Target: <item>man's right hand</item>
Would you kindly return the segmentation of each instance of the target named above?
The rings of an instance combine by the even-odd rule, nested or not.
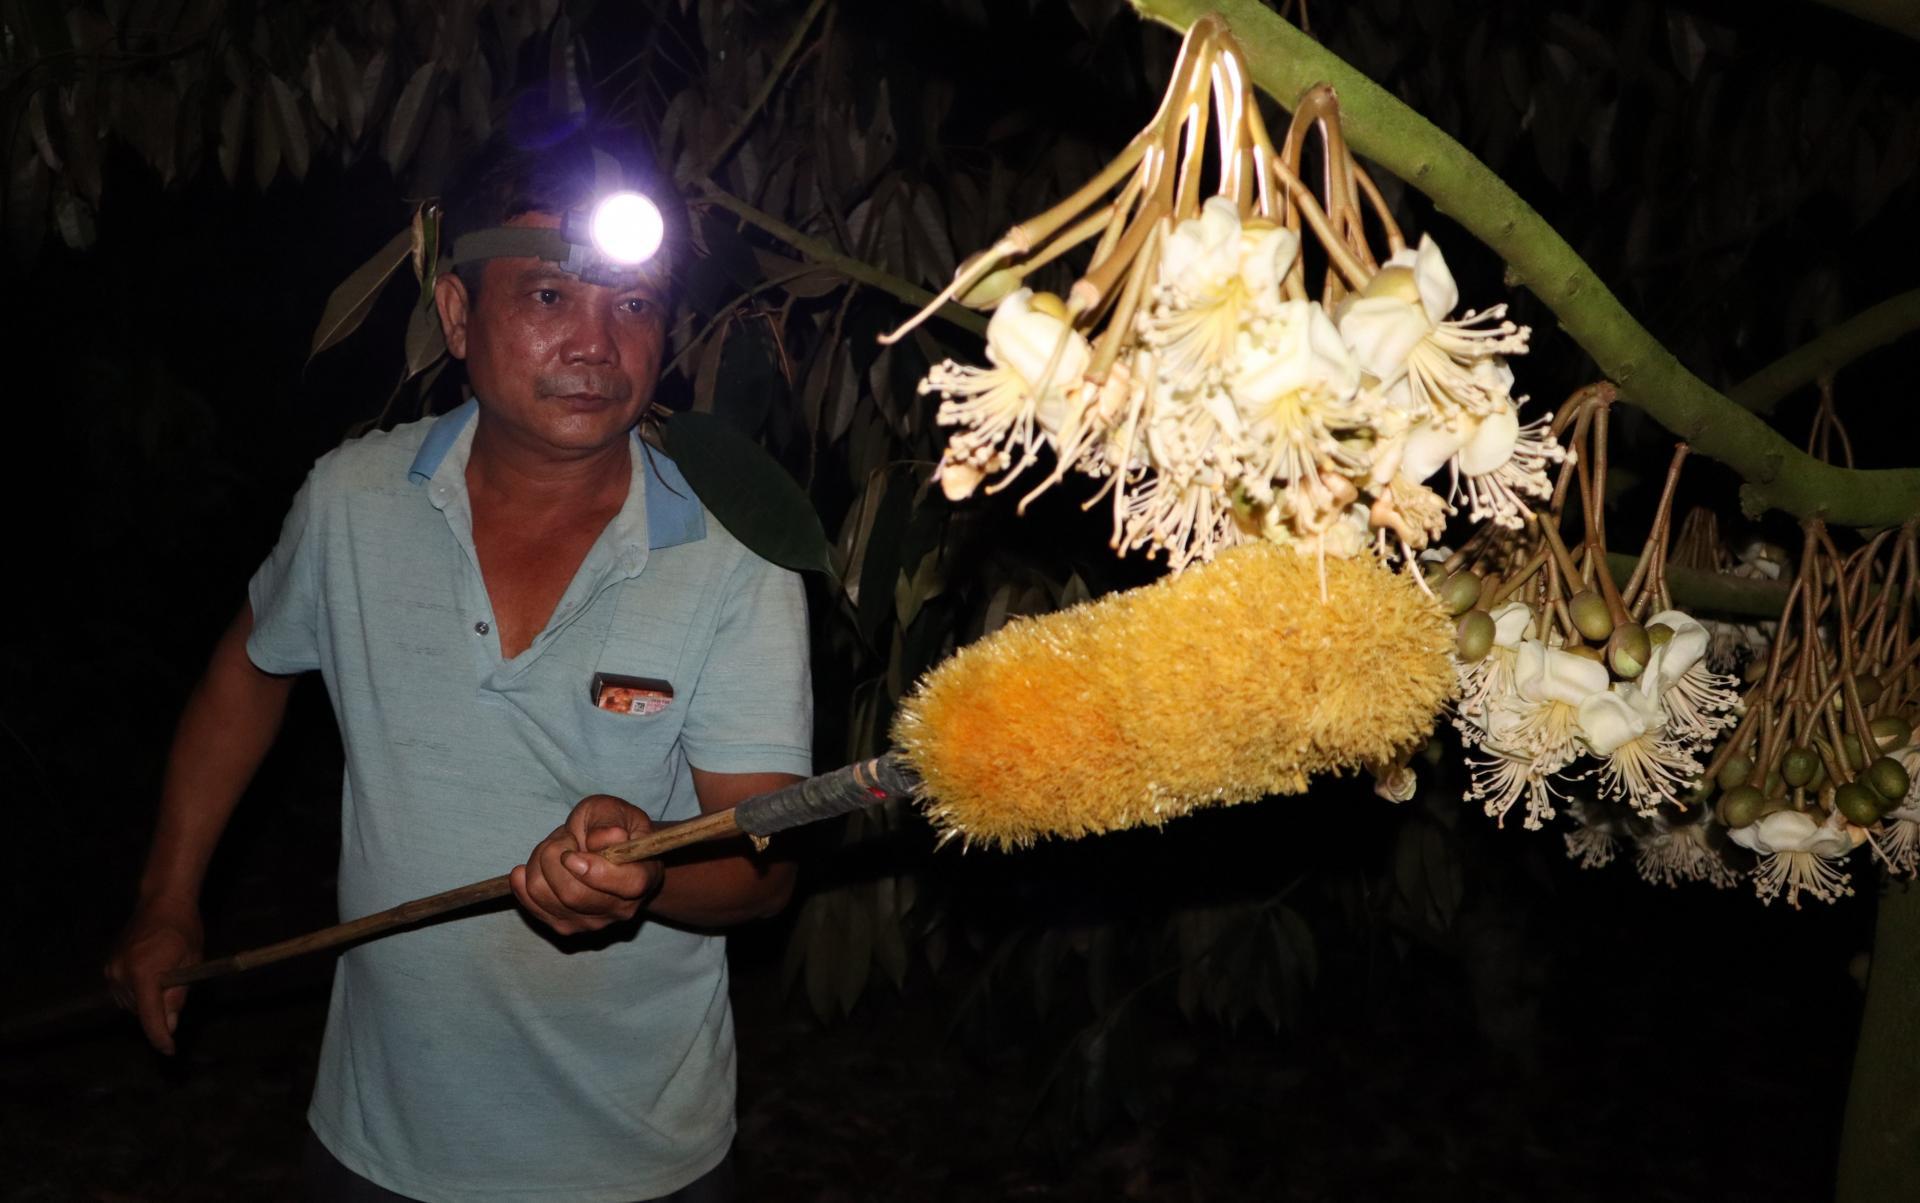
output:
[[[173,1034],[188,993],[187,986],[161,987],[161,977],[167,971],[201,961],[204,931],[198,914],[192,911],[170,911],[144,907],[137,911],[120,937],[104,971],[117,1004],[135,1014],[148,1040],[158,1051],[171,1056],[175,1050]]]

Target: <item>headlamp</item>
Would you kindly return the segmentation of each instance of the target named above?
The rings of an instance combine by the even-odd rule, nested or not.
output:
[[[631,287],[648,275],[657,275],[665,265],[654,262],[664,242],[665,222],[659,207],[643,193],[626,187],[618,162],[602,150],[593,150],[596,178],[592,204],[563,213],[559,229],[504,226],[473,231],[458,238],[451,249],[453,267],[497,257],[533,257],[556,263],[562,271],[578,276],[583,282],[617,288]]]

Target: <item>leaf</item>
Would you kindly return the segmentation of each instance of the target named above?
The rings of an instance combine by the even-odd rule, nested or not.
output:
[[[554,24],[550,37],[548,87],[548,106],[550,114],[557,116],[576,116],[584,112],[584,102],[570,20],[563,14]]]
[[[304,180],[310,160],[310,150],[305,123],[293,91],[276,73],[268,72],[266,77],[268,82],[267,97],[275,119],[287,166],[296,180]]]
[[[324,48],[325,66],[349,140],[357,142],[363,133],[367,106],[367,92],[361,71],[357,69],[349,53],[337,37],[330,33]],[[384,72],[384,55],[376,55],[374,60]]]
[[[432,111],[427,102],[435,80],[436,64],[429,62],[417,68],[401,92],[388,125],[383,145],[383,156],[391,171],[397,176],[416,150]]]
[[[870,978],[873,961],[873,930],[876,916],[870,899],[849,890],[846,899],[846,921],[842,927],[830,934],[829,938],[845,945],[837,952],[836,961],[839,971],[835,984],[835,999],[839,1015],[851,1014]]]
[[[223,105],[220,122],[219,164],[223,176],[230,185],[236,182],[240,154],[246,140],[247,93],[237,87]]]
[[[724,418],[709,414],[681,413],[663,424],[663,444],[703,504],[732,535],[765,560],[791,569],[831,574],[827,538],[810,501],[780,464]]]
[[[264,192],[277,175],[282,161],[282,141],[270,97],[263,96],[253,111],[253,174],[256,188]]]
[[[492,120],[492,74],[484,55],[476,54],[469,58],[461,74],[458,100],[461,120],[475,140],[483,141],[490,135]]]
[[[100,134],[97,109],[98,89],[93,79],[88,77],[64,90],[62,98],[66,176],[72,188],[91,204],[98,204],[101,190]]]
[[[92,209],[83,198],[64,186],[55,190],[52,203],[55,227],[68,247],[75,250],[85,250],[95,242],[96,232]]]
[[[722,321],[708,337],[699,357],[694,377],[694,412],[710,414],[714,412],[716,387],[721,359],[724,353],[727,336],[732,324],[731,319]]]
[[[827,295],[839,288],[844,282],[842,277],[826,267],[809,267],[806,263],[775,252],[754,248],[752,253],[762,275],[768,279],[784,279],[780,287],[791,295],[805,299],[812,299]]]
[[[24,268],[35,258],[47,230],[46,213],[51,183],[51,171],[38,155],[29,154],[17,159],[8,175],[5,212],[9,249]]]
[[[427,294],[421,303],[413,307],[405,337],[406,378],[411,379],[439,360],[446,351],[445,338],[436,306],[431,303],[431,294]]]
[[[310,51],[304,72],[304,82],[308,98],[313,106],[316,117],[323,129],[334,129],[339,123],[343,114],[335,105],[337,91],[328,77],[329,73],[325,66],[326,48],[324,44],[316,46]]]
[[[370,258],[351,273],[330,295],[313,338],[308,360],[346,338],[364,321],[381,289],[392,275],[409,257],[412,239],[411,227],[402,230]]]

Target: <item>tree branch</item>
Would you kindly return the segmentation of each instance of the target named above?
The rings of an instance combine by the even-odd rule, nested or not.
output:
[[[807,258],[848,278],[878,289],[896,297],[915,308],[923,307],[935,297],[931,292],[853,257],[840,253],[827,243],[804,233],[723,190],[709,180],[698,180],[694,186],[702,198],[766,232],[804,254]],[[982,315],[953,304],[947,304],[937,311],[938,316],[978,336],[984,337],[988,321]]]
[[[1920,40],[1920,9],[1908,0],[1815,0],[1820,4],[1849,14],[1857,18],[1915,39]]]
[[[707,179],[724,163],[738,141],[742,138],[776,89],[818,14],[825,6],[828,0],[813,0],[793,29],[788,40],[777,54],[758,90],[736,122],[695,171],[696,178]]]
[[[1849,470],[1822,463],[1795,447],[1749,410],[1743,409],[1693,375],[1637,322],[1554,229],[1491,170],[1424,118],[1255,0],[1131,0],[1143,16],[1182,30],[1207,12],[1219,12],[1246,50],[1253,81],[1289,109],[1318,82],[1331,83],[1339,95],[1347,144],[1419,190],[1507,261],[1512,273],[1542,300],[1627,399],[1701,453],[1727,464],[1746,480],[1742,502],[1751,513],[1773,508],[1853,526],[1893,525],[1920,513],[1920,469]]]
[[[1920,327],[1920,288],[1890,298],[1825,331],[1807,343],[1759,371],[1728,391],[1729,399],[1760,415],[1771,414],[1785,395]]]
[[[1667,585],[1675,603],[1691,612],[1695,610],[1773,620],[1779,616],[1791,586],[1791,581],[1744,577],[1669,564],[1665,568]],[[1630,581],[1639,561],[1638,557],[1622,553],[1610,552],[1607,557],[1609,571],[1617,585],[1623,586]]]

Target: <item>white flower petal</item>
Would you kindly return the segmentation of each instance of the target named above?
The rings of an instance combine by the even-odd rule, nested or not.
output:
[[[1509,462],[1518,443],[1519,425],[1516,409],[1510,404],[1494,411],[1481,420],[1458,453],[1458,462],[1461,473],[1470,476],[1481,476],[1496,471]]]
[[[1527,639],[1519,645],[1514,675],[1516,690],[1523,699],[1536,703],[1552,701],[1577,707],[1590,696],[1607,693],[1610,679],[1606,668],[1601,663],[1546,646],[1538,640]]]
[[[1079,380],[1091,359],[1091,349],[1086,338],[1057,317],[1031,309],[1032,289],[1021,289],[1010,295],[996,308],[989,322],[987,337],[988,357],[993,363],[1016,373],[1035,391],[1039,391],[1039,380],[1054,352],[1064,331],[1067,335],[1067,344],[1051,380],[1054,387]]]
[[[1578,724],[1582,735],[1595,755],[1603,757],[1610,755],[1621,746],[1645,734],[1647,726],[1641,714],[1626,696],[1612,690],[1588,696],[1578,704]]]
[[[1415,278],[1428,318],[1436,324],[1446,318],[1458,304],[1458,289],[1439,248],[1429,235],[1423,235],[1414,260]]]

